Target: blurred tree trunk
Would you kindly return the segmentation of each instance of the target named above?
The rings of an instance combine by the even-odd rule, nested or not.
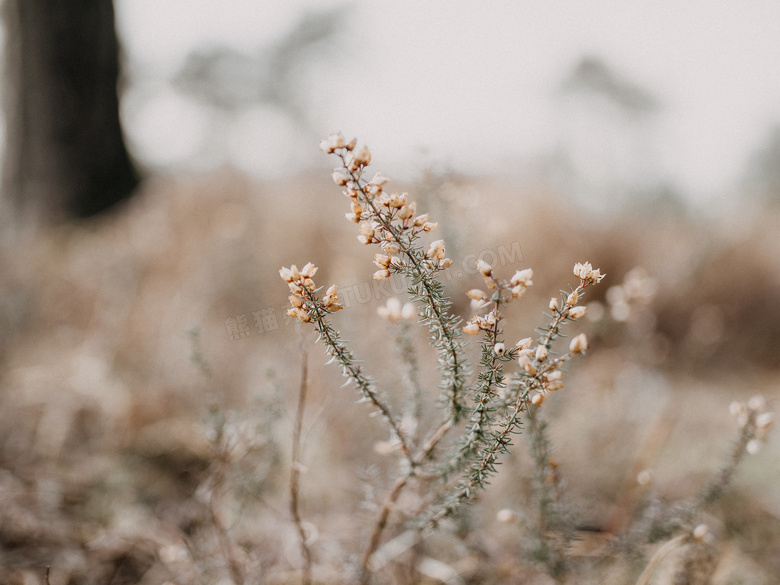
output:
[[[120,125],[118,105],[119,53],[112,0],[4,0],[6,31],[6,141],[2,182],[2,197],[17,221],[31,221],[37,223],[96,214],[129,197],[140,180],[126,149]]]

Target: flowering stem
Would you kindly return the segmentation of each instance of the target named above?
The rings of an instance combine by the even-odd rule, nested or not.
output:
[[[501,316],[498,310],[501,301],[496,301],[494,312],[496,319],[491,328],[486,331],[484,340],[481,345],[482,361],[476,389],[476,403],[473,408],[469,423],[464,433],[463,439],[457,449],[456,453],[449,458],[445,466],[441,471],[441,476],[445,477],[460,469],[463,465],[487,440],[487,431],[492,424],[491,410],[490,406],[496,396],[496,389],[504,386],[504,378],[498,355],[494,351],[498,339]]]
[[[412,246],[419,233],[412,233],[410,238],[404,237],[403,230],[397,229],[385,215],[379,210],[361,182],[361,172],[350,169],[343,154],[339,154],[352,182],[361,196],[362,202],[370,209],[372,217],[378,221],[408,259],[412,266],[400,270],[411,278],[410,292],[418,299],[422,301],[431,314],[425,318],[430,329],[432,342],[440,354],[440,362],[443,366],[442,379],[442,388],[445,393],[449,407],[448,417],[455,422],[459,419],[462,409],[461,398],[462,390],[465,380],[465,365],[461,351],[461,347],[457,341],[458,334],[457,330],[458,318],[447,313],[450,302],[443,294],[443,286],[434,276],[435,270],[429,271],[423,265],[422,260],[423,256]],[[415,288],[418,284],[423,288]]]
[[[342,366],[343,375],[352,381],[367,401],[374,405],[389,425],[400,446],[402,454],[407,460],[411,460],[410,450],[398,423],[392,415],[389,408],[383,401],[374,387],[374,382],[363,374],[360,366],[356,364],[352,353],[341,338],[337,330],[333,328],[326,318],[327,313],[317,304],[315,292],[306,290],[307,299],[312,301],[314,308],[314,314],[312,318],[316,325],[320,338],[328,348],[328,354]]]
[[[527,401],[522,397],[517,398],[506,420],[502,423],[500,428],[492,433],[492,439],[482,452],[479,459],[471,466],[467,477],[461,480],[453,493],[448,496],[436,511],[424,520],[423,526],[435,526],[439,521],[448,516],[462,503],[471,499],[477,493],[475,488],[484,486],[489,474],[496,472],[495,464],[500,454],[507,451],[511,441],[511,434],[520,422],[519,414],[527,407]]]

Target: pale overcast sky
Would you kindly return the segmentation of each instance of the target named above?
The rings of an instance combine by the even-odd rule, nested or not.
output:
[[[579,144],[586,166],[596,150],[621,148],[600,134],[599,120],[592,124],[593,142],[588,146],[590,134],[568,139],[573,123],[555,90],[584,54],[600,57],[619,74],[654,93],[662,107],[643,134],[650,171],[670,180],[702,200],[735,184],[750,154],[764,140],[771,125],[780,121],[780,2],[770,1],[585,0],[553,3],[497,0],[455,3],[443,0],[366,1],[352,4],[345,54],[331,67],[314,71],[304,82],[314,117],[324,134],[335,129],[362,138],[380,156],[387,174],[419,171],[421,151],[426,161],[444,162],[454,169],[483,174],[508,170],[521,161],[547,154],[562,144]],[[305,10],[341,3],[306,0],[267,1],[247,0],[117,0],[119,27],[130,62],[161,79],[176,70],[188,52],[200,46],[224,44],[249,53],[282,37]],[[190,145],[210,130],[190,103],[163,87],[129,133],[151,159],[174,164],[186,157]],[[229,139],[233,161],[262,175],[311,156],[317,145],[301,145],[279,113],[261,107],[246,113]]]

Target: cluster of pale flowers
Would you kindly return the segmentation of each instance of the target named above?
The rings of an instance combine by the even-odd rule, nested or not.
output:
[[[768,411],[766,400],[762,395],[755,395],[746,403],[741,403],[737,401],[732,402],[729,407],[731,413],[737,420],[740,427],[744,427],[749,424],[754,425],[754,437],[747,443],[746,448],[747,452],[751,454],[757,453],[767,438],[768,432],[774,422],[775,416],[773,412]]]
[[[282,279],[287,282],[291,293],[289,299],[291,306],[287,314],[306,324],[317,317],[316,307],[323,313],[334,313],[344,307],[338,301],[337,287],[334,283],[326,292],[325,296],[319,301],[315,296],[316,286],[312,278],[319,268],[309,261],[300,271],[294,264],[289,267],[282,267],[279,272]]]
[[[586,286],[590,284],[598,284],[606,275],[601,273],[599,269],[594,269],[588,261],[584,263],[576,263],[573,270],[574,275],[580,278],[582,285]]]
[[[493,351],[499,357],[507,356],[517,360],[519,367],[536,382],[532,385],[538,391],[531,397],[531,402],[537,406],[541,405],[547,393],[563,388],[563,373],[556,368],[575,354],[583,353],[589,347],[586,334],[582,333],[573,338],[569,345],[569,354],[555,359],[549,359],[549,338],[535,344],[530,336],[520,340],[511,348],[500,342],[495,344]],[[471,300],[472,308],[476,311],[495,302],[495,307],[485,315],[476,315],[462,328],[465,334],[476,335],[483,331],[495,331],[499,317],[498,309],[500,304],[505,304],[523,295],[529,286],[533,284],[533,269],[518,270],[508,282],[497,279],[490,265],[480,259],[478,266],[488,290],[476,289],[469,290],[466,294]],[[577,320],[586,314],[586,307],[577,305],[582,290],[589,285],[599,283],[606,276],[586,262],[574,265],[573,273],[580,279],[580,286],[569,294],[562,307],[558,298],[552,298],[548,305],[558,323],[566,319]],[[502,296],[501,290],[509,292],[508,296]]]
[[[439,224],[430,221],[427,214],[417,215],[416,202],[409,200],[407,193],[384,193],[383,188],[390,180],[378,172],[367,182],[362,180],[362,173],[371,160],[371,153],[365,145],[357,150],[356,139],[348,142],[339,134],[332,134],[320,143],[322,150],[328,154],[336,154],[342,159],[342,166],[333,170],[332,177],[337,185],[345,188],[344,193],[350,200],[351,209],[346,215],[347,219],[360,225],[357,238],[363,245],[378,244],[384,252],[375,254],[374,264],[379,268],[372,277],[378,280],[388,279],[394,271],[404,267],[404,262],[399,255],[404,244],[419,234],[433,231]],[[422,261],[432,268],[447,268],[453,263],[445,257],[445,248],[443,239],[432,242]]]
[[[377,313],[382,317],[390,321],[409,321],[414,319],[416,315],[416,311],[413,303],[409,302],[402,304],[400,300],[396,297],[392,297],[387,300],[385,305],[381,306],[377,309]]]
[[[491,293],[480,289],[471,289],[466,294],[471,300],[471,306],[473,310],[477,311],[493,303],[500,304],[505,304],[523,295],[528,287],[532,285],[533,269],[518,270],[508,282],[499,280],[495,275],[491,266],[483,260],[479,260],[477,266],[489,291],[495,291]],[[469,335],[476,335],[481,331],[490,331],[494,329],[499,318],[496,307],[484,316],[475,315],[463,328],[463,332]],[[504,290],[508,292],[509,296],[505,297],[500,294]]]

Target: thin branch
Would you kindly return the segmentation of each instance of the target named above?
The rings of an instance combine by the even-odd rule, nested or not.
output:
[[[304,561],[302,581],[303,585],[311,585],[312,555],[307,536],[301,518],[299,504],[301,460],[301,437],[308,385],[308,353],[302,342],[300,351],[302,356],[301,377],[296,415],[293,428],[292,443],[292,460],[290,480],[290,509],[299,535],[301,551]]]

